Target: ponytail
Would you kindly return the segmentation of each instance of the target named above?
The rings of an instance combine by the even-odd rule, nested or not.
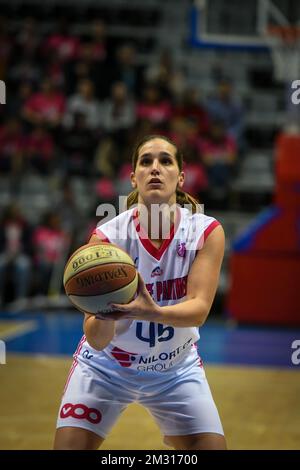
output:
[[[129,193],[128,197],[127,195],[126,206],[127,211],[131,206],[139,204],[138,203],[138,190],[136,189]]]
[[[180,207],[189,206],[186,208],[191,209],[192,214],[202,212],[201,207],[199,201],[188,193],[183,191],[179,189],[176,189],[176,202]]]

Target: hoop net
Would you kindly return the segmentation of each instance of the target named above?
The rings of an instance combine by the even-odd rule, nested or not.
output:
[[[271,50],[272,59],[274,68],[274,76],[276,80],[283,82],[290,82],[297,79],[300,79],[300,26],[284,26],[270,25],[267,30],[266,37],[267,42]]]

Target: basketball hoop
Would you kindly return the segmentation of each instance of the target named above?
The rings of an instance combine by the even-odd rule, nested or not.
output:
[[[285,132],[300,134],[300,107],[293,104],[291,97],[292,88],[291,87],[293,81],[300,79],[300,26],[282,25],[269,25],[265,34],[266,39],[271,51],[274,70],[274,79],[285,84],[286,105],[285,116],[285,122],[284,126]]]
[[[290,82],[297,79],[300,79],[300,26],[295,26],[287,25],[283,26],[273,25],[269,25],[265,34],[266,41],[270,48],[271,52],[274,69],[274,76],[277,81],[284,82]]]

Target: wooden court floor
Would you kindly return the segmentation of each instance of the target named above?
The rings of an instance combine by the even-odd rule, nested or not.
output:
[[[272,369],[248,367],[206,366],[206,373],[223,422],[229,449],[300,449],[300,376],[299,371],[284,369]],[[70,359],[41,356],[8,355],[7,364],[0,366],[1,386],[0,391],[0,449],[51,449],[53,440],[57,412],[64,383],[71,363]],[[122,416],[102,448],[112,450],[165,449],[160,432],[147,411],[138,405],[131,405]]]

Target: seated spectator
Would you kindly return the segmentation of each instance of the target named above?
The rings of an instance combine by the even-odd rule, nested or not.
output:
[[[26,164],[28,164],[39,172],[43,175],[49,175],[51,171],[53,165],[54,151],[54,144],[52,136],[46,130],[43,126],[36,126],[33,130],[30,135],[27,136],[26,141],[25,153],[26,155]]]
[[[12,65],[8,73],[8,77],[12,86],[14,89],[18,88],[21,83],[25,81],[25,82],[30,83],[32,87],[36,87],[40,83],[41,77],[41,70],[39,66],[35,61],[33,57],[29,57],[23,56],[19,61]]]
[[[82,211],[78,204],[78,199],[72,186],[70,182],[70,178],[64,178],[60,186],[60,191],[56,195],[56,197],[53,201],[54,206],[57,213],[60,217],[62,230],[68,235],[71,241],[70,252],[75,251],[76,247],[78,247],[79,240],[78,238],[79,234],[82,229],[82,225],[84,225],[87,217],[86,213]]]
[[[101,19],[97,19],[93,21],[91,32],[91,36],[87,44],[91,51],[91,56],[93,61],[98,62],[102,62],[106,61],[107,55],[107,46],[106,29],[106,25]],[[85,45],[81,44],[80,53],[79,55],[81,59],[85,57],[86,54],[84,50],[84,46]]]
[[[30,226],[22,216],[19,208],[16,204],[12,204],[5,209],[0,222],[0,301],[1,306],[5,300],[4,295],[6,284],[9,276],[12,283],[14,292],[14,300],[24,299],[28,294],[30,286],[31,260],[30,256],[32,251]]]
[[[233,174],[233,170],[236,160],[237,152],[236,143],[233,137],[227,134],[225,124],[221,121],[212,121],[209,137],[205,138],[199,139],[199,148],[208,176],[210,190],[220,190],[226,191],[228,187]]]
[[[96,182],[95,187],[95,197],[96,195],[98,202],[100,198],[101,202],[109,203],[115,203],[116,195],[115,187],[113,182],[110,178],[102,177]]]
[[[65,64],[64,67],[65,91],[68,96],[75,95],[78,91],[78,85],[81,81],[88,80],[94,84],[95,90],[95,97],[99,100],[108,95],[108,86],[109,80],[108,76],[109,72],[104,62],[98,62],[94,60],[92,46],[90,43],[84,43],[81,47],[80,59]]]
[[[238,146],[242,145],[244,124],[244,114],[242,104],[233,94],[232,84],[226,80],[222,80],[218,86],[216,95],[209,98],[207,102],[207,110],[212,120],[223,121],[227,134],[233,137]]]
[[[119,134],[125,133],[134,126],[136,118],[134,100],[129,95],[126,85],[122,82],[115,82],[112,86],[110,98],[104,101],[101,107],[101,122],[104,130],[116,140],[122,140],[121,145],[126,144]]]
[[[177,101],[179,95],[180,96],[183,91],[185,81],[182,73],[175,65],[170,51],[166,49],[162,51],[161,55],[159,57],[157,62],[151,63],[145,72],[145,82],[150,83],[157,85],[160,89],[163,97],[168,99]]]
[[[132,172],[132,164],[131,159],[127,158],[122,164],[120,168],[117,176],[116,185],[117,191],[120,196],[124,196],[130,193],[132,189],[132,188],[130,180],[130,176]]]
[[[95,148],[95,140],[93,132],[87,127],[85,114],[78,112],[73,115],[74,121],[70,129],[63,129],[61,140],[60,147],[64,155],[63,170],[66,174],[87,176],[92,174],[93,168],[93,164]]]
[[[53,85],[52,81],[48,79],[44,79],[41,86],[41,91],[33,94],[25,103],[23,110],[23,118],[32,125],[45,125],[50,128],[55,128],[60,126],[65,109],[65,98],[63,94],[57,91]]]
[[[19,118],[11,117],[0,129],[0,172],[10,173],[13,175],[20,173],[23,165],[23,161],[24,147],[25,140],[23,132]]]
[[[79,57],[80,47],[80,42],[79,38],[69,32],[69,25],[67,19],[62,16],[58,21],[57,31],[47,37],[44,43],[43,48],[43,53],[46,58],[48,53],[54,50],[56,50],[61,61],[64,62],[68,61],[75,60]]]
[[[53,85],[57,89],[64,89],[66,80],[65,77],[65,72],[64,65],[60,59],[58,51],[54,49],[49,52],[46,63],[44,67],[44,71],[45,75],[50,79]]]
[[[208,113],[205,108],[201,103],[199,99],[199,92],[194,88],[187,88],[183,94],[181,103],[176,106],[174,110],[174,116],[184,118],[195,121],[197,125],[197,130],[200,135],[204,136],[208,133],[210,124],[210,119]]]
[[[106,135],[99,145],[96,152],[96,166],[99,173],[104,176],[111,177],[115,176],[127,153],[128,143],[131,136],[131,132],[134,126],[136,118],[135,105],[134,101],[128,94],[127,88],[125,84],[121,82],[117,82],[113,84],[110,98],[104,101],[101,107],[102,125]]]
[[[197,198],[204,194],[208,187],[208,180],[205,168],[201,160],[201,156],[199,151],[198,138],[198,120],[190,120],[177,117],[172,119],[170,136],[184,156],[184,166],[185,178],[183,190]]]
[[[33,90],[31,83],[26,81],[21,81],[18,88],[14,94],[6,105],[8,113],[8,115],[13,117],[19,114],[21,109],[22,110],[24,106],[26,101],[32,96]]]
[[[191,195],[200,200],[205,199],[201,195],[205,194],[208,188],[208,180],[206,172],[205,167],[200,163],[195,154],[189,154],[185,153],[185,164],[183,169],[185,173],[185,179],[184,183],[183,190],[187,192]]]
[[[129,92],[133,96],[140,96],[141,89],[143,88],[143,67],[137,65],[136,60],[136,49],[134,45],[129,43],[125,43],[120,46],[116,49],[115,60],[110,70],[110,77],[109,88],[111,83],[118,81],[125,83]],[[108,89],[106,94],[109,94],[109,89]]]
[[[140,121],[144,121],[148,122],[155,127],[158,131],[164,128],[168,122],[172,115],[172,110],[170,102],[166,99],[162,99],[159,88],[154,85],[150,84],[145,87],[142,101],[138,102],[137,107],[137,117]]]
[[[69,98],[67,105],[66,113],[64,117],[64,124],[68,129],[74,125],[74,114],[77,113],[84,114],[86,118],[86,123],[87,127],[91,130],[95,130],[99,127],[101,123],[100,116],[100,104],[94,95],[94,86],[92,81],[87,79],[79,81],[77,89],[77,93]]]
[[[38,294],[46,295],[49,291],[49,287],[54,267],[60,262],[62,258],[65,259],[65,255],[69,250],[70,239],[66,232],[61,227],[61,220],[56,211],[50,211],[45,215],[43,223],[34,230],[33,235],[34,261],[35,271],[37,275],[35,280],[36,284],[36,290]]]

